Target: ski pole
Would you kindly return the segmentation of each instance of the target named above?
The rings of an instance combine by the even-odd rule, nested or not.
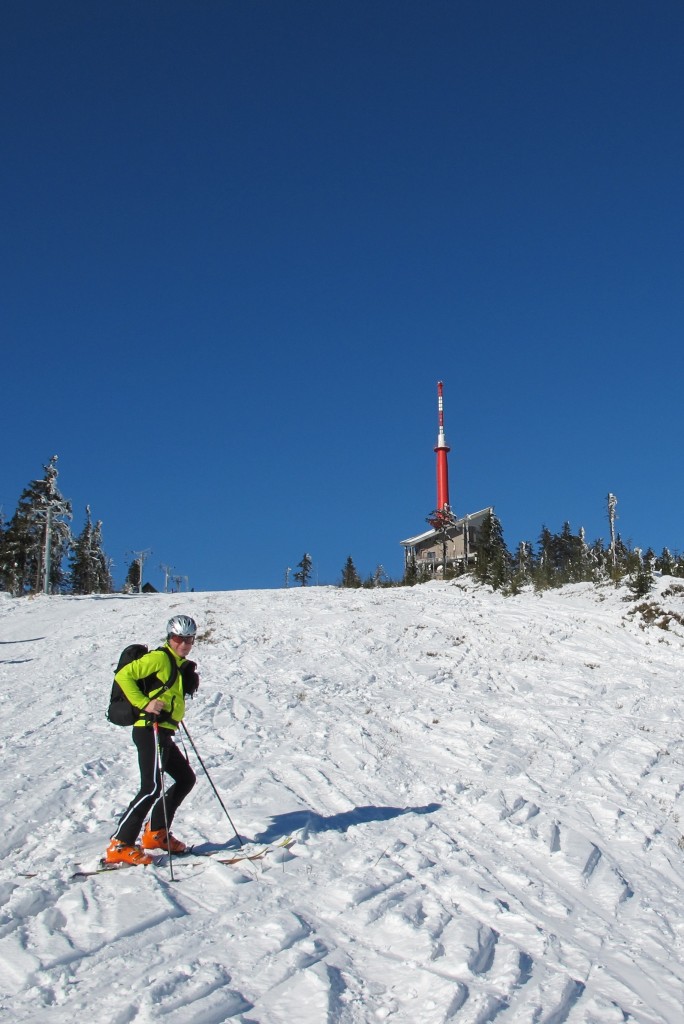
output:
[[[234,832],[240,847],[243,848],[243,843],[227,810],[206,767],[184,722],[181,720],[181,725],[202,768]]]
[[[171,847],[170,833],[166,801],[160,745],[159,744],[158,724],[154,720],[153,725],[155,740],[155,745],[157,764],[161,786],[161,797],[167,840],[167,850],[169,857],[169,864],[171,881],[175,881],[173,869],[173,859]]]

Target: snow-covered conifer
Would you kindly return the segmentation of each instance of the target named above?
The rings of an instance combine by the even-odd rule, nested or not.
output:
[[[3,536],[1,575],[2,588],[16,595],[46,590],[50,592],[60,588],[64,582],[62,563],[71,548],[73,541],[67,520],[72,518],[71,503],[63,498],[57,486],[56,454],[44,468],[44,478],[30,482],[20,496],[16,510]],[[48,580],[45,579],[46,561],[49,557]]]
[[[86,506],[86,521],[81,533],[75,542],[71,565],[70,580],[72,592],[76,594],[111,593],[113,586],[107,558],[102,548],[102,524],[99,520],[93,527],[90,506]]]
[[[293,574],[294,579],[303,586],[307,585],[311,576],[313,565],[311,556],[307,553],[305,553],[297,567],[298,571]]]
[[[506,584],[510,576],[510,556],[504,540],[501,522],[493,512],[489,512],[483,521],[478,531],[475,545],[476,559],[474,574],[477,579],[490,585],[495,589],[499,589]]]
[[[346,588],[359,588],[362,584],[361,578],[355,566],[351,554],[347,559],[342,571],[341,587]]]

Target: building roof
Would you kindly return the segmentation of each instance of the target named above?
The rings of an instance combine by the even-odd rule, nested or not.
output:
[[[438,531],[433,528],[413,537],[400,541],[401,546],[412,546],[437,536]],[[489,506],[479,511],[454,520],[453,527],[459,527],[470,521],[484,516],[493,511],[493,506]]]

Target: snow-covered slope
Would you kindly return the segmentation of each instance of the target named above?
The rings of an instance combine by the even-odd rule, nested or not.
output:
[[[0,662],[2,818],[0,876],[0,1018],[8,1021],[200,1024],[302,1024],[574,1022],[680,1024],[684,1017],[684,866],[682,691],[684,589],[665,579],[646,602],[627,601],[625,592],[581,586],[506,599],[465,582],[386,591],[315,589],[128,597],[0,599]],[[198,618],[201,636],[195,651],[203,682],[186,720],[191,735],[241,835],[262,840],[293,831],[299,840],[292,850],[252,866],[225,867],[205,859],[176,861],[172,883],[167,863],[72,881],[75,866],[94,866],[138,782],[129,732],[109,725],[102,716],[118,651],[129,642],[159,643],[168,615],[179,610]],[[175,821],[174,832],[187,841],[223,845],[235,838],[230,824],[190,749],[199,783]]]

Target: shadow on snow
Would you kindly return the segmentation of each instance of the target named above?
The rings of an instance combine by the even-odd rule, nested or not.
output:
[[[301,829],[305,834],[331,831],[346,832],[349,828],[371,822],[389,820],[406,814],[430,814],[442,808],[440,803],[432,803],[427,805],[412,807],[389,807],[367,806],[355,808],[349,811],[328,816],[324,816],[307,809],[273,816],[270,827],[250,838],[240,834],[240,842],[267,844]],[[196,845],[194,851],[200,854],[214,853],[236,848],[238,841],[234,838],[225,843],[217,843],[207,842]]]
[[[427,805],[412,807],[367,806],[355,808],[349,811],[327,816],[320,815],[310,810],[305,809],[274,816],[271,825],[264,831],[255,836],[255,842],[268,843],[283,835],[287,835],[298,830],[316,833],[328,831],[346,832],[349,828],[371,822],[388,820],[407,814],[428,814],[439,810],[442,805],[438,803],[432,803]]]
[[[45,637],[35,637],[33,638],[28,638],[21,640],[0,640],[0,645],[16,644],[21,643],[28,643],[40,641],[45,639]]]

